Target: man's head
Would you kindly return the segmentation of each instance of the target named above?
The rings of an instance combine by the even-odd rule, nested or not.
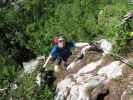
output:
[[[66,42],[64,37],[62,36],[61,35],[58,39],[58,46],[61,48],[65,47],[65,42]]]

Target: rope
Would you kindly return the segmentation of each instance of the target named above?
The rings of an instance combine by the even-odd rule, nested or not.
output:
[[[133,68],[133,64],[128,62],[128,60],[126,58],[114,53],[112,53],[108,54],[114,57],[117,57],[117,60],[122,61],[120,62],[124,63]]]

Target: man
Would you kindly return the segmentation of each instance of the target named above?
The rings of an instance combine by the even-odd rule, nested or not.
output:
[[[55,45],[54,46],[52,49],[50,54],[45,63],[43,67],[45,68],[48,62],[51,60],[56,62],[56,66],[60,66],[62,62],[63,60],[64,62],[64,66],[67,67],[68,63],[67,61],[68,59],[72,54],[71,49],[73,48],[80,47],[89,46],[89,43],[78,43],[70,42],[66,41],[65,37],[61,36],[59,36],[57,40],[57,37],[56,40],[57,44]],[[81,53],[85,54],[84,53],[86,50],[87,49],[83,49],[82,48]]]

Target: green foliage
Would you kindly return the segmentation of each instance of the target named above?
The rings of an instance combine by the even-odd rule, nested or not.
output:
[[[1,64],[0,65],[1,68],[0,73],[0,88],[7,87],[8,85],[9,80],[12,80],[16,78],[16,72],[15,74],[16,70],[16,67],[15,66],[7,65],[6,66]]]
[[[27,100],[42,100],[40,99],[48,100],[52,100],[53,96],[53,94],[51,90],[47,87],[47,85],[43,87],[39,87],[41,88],[37,87],[37,86],[35,82],[35,80],[36,74],[34,73],[30,74],[27,74],[21,77],[18,77],[19,83],[20,83],[16,91],[11,94],[14,98],[20,99],[25,98]]]
[[[45,28],[48,33],[52,33],[54,34],[62,32],[70,38],[70,39],[75,38],[75,40],[81,41],[85,41],[85,40],[89,41],[91,38],[91,37],[96,35],[95,28],[96,24],[96,20],[92,11],[94,8],[91,0],[90,1],[86,0],[81,1],[79,0],[73,0],[73,3],[59,4],[57,6],[55,10],[54,17],[50,17],[50,19],[46,21]]]
[[[48,100],[53,100],[53,92],[49,89],[47,85],[39,88],[35,82],[36,72],[35,73],[27,74],[20,74],[20,71],[16,71],[16,67],[14,66],[3,66],[5,67],[1,67],[0,76],[0,88],[4,88],[5,87],[7,88],[9,85],[9,80],[16,80],[17,82],[18,88],[15,90],[8,88],[8,90],[4,93],[6,94],[1,94],[0,100],[9,100],[12,96],[13,100],[19,100],[23,99],[28,100],[43,100],[41,99]]]
[[[121,24],[122,22],[123,16],[127,13],[128,9],[127,10],[127,5],[125,4],[119,3],[121,4],[110,5],[106,6],[103,10],[101,10],[98,17],[100,18],[98,20],[99,24],[99,28],[100,32],[102,32],[104,37],[110,40],[114,44],[115,48],[115,49],[112,50],[116,53],[121,53],[121,49],[122,50],[127,47],[129,41],[128,40],[129,36],[128,34],[130,29],[131,30],[132,30],[131,26],[129,30],[128,24],[127,26],[127,24]]]
[[[26,32],[29,33],[30,40],[29,40],[27,45],[26,43],[26,47],[31,49],[37,53],[35,54],[40,54],[44,55],[44,54],[48,55],[49,53],[50,47],[51,49],[52,44],[51,42],[54,36],[55,35],[51,33],[46,31],[45,27],[44,29],[45,23],[43,19],[41,19],[37,22],[35,22],[31,24],[28,24],[26,28]]]

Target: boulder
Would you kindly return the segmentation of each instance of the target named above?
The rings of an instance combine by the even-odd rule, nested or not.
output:
[[[115,61],[113,62],[108,65],[107,65],[99,70],[97,73],[99,75],[104,75],[108,77],[110,79],[119,78],[117,77],[122,76],[122,69],[121,62],[119,61]]]
[[[78,74],[88,73],[94,71],[98,66],[102,64],[103,60],[104,59],[101,59],[95,62],[90,63],[86,65],[78,71]]]
[[[46,56],[40,56],[35,59],[31,60],[28,62],[23,62],[24,72],[27,73],[31,73],[37,68],[40,63],[41,60],[46,58],[44,57]]]
[[[105,39],[102,39],[97,42],[100,43],[100,47],[103,51],[103,55],[108,54],[110,53],[112,49],[112,45],[109,41]]]

